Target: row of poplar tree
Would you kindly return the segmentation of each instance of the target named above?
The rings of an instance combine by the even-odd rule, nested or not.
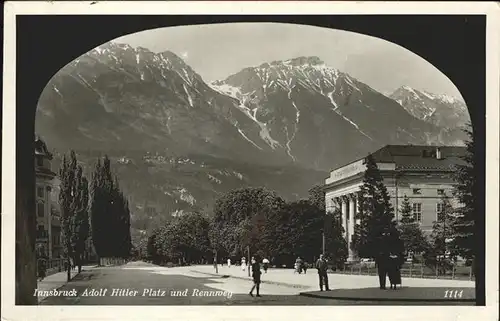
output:
[[[110,257],[128,258],[132,248],[130,232],[130,212],[128,202],[119,186],[117,177],[112,175],[110,159],[106,156],[102,159],[98,159],[91,177],[90,184],[84,173],[82,166],[78,164],[76,153],[72,150],[67,158],[64,154],[59,173],[60,183],[59,202],[61,213],[61,241],[67,262],[68,280],[70,276],[70,269],[71,261],[81,270],[85,251],[91,251],[87,247],[89,238],[99,258]]]

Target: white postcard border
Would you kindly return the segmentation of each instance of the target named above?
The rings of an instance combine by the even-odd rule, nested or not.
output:
[[[1,275],[2,287],[2,320],[105,320],[111,319],[128,320],[173,319],[190,320],[267,320],[291,318],[309,320],[340,319],[379,320],[397,319],[402,320],[420,320],[430,318],[437,320],[498,320],[498,254],[499,136],[499,61],[500,17],[498,4],[491,2],[331,2],[324,1],[280,2],[265,1],[239,2],[220,1],[216,2],[201,1],[147,2],[89,2],[6,2],[4,9],[4,51],[2,163],[2,267]],[[316,306],[311,309],[306,306],[261,306],[257,309],[252,306],[14,306],[15,276],[15,253],[14,249],[15,225],[15,156],[16,104],[15,93],[16,65],[15,16],[21,14],[77,14],[81,15],[108,14],[158,15],[163,14],[235,14],[298,14],[483,14],[487,14],[487,104],[486,203],[487,222],[486,227],[486,291],[487,307],[437,306],[414,307],[410,306]]]

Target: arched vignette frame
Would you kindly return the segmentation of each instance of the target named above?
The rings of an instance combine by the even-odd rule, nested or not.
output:
[[[35,240],[35,184],[33,162],[35,112],[38,100],[45,86],[54,74],[72,60],[101,44],[124,35],[150,29],[172,26],[217,23],[244,22],[269,22],[303,24],[349,31],[376,37],[395,43],[426,59],[450,79],[461,93],[467,105],[474,130],[477,183],[476,196],[478,213],[476,223],[476,235],[485,235],[485,154],[486,72],[485,68],[486,52],[486,15],[346,15],[282,16],[260,15],[231,16],[225,15],[171,16],[89,15],[31,16],[16,17],[17,38],[16,105],[16,279],[30,274],[23,266],[35,260],[34,252]],[[485,237],[477,240],[476,305],[485,305]],[[36,304],[18,299],[28,292],[33,293],[30,288],[16,290],[16,304]],[[27,248],[33,249],[33,254],[25,253]]]

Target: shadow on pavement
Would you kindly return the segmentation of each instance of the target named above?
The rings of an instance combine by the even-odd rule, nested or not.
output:
[[[452,302],[475,302],[475,289],[467,287],[461,288],[429,287],[398,287],[396,290],[392,289],[367,288],[353,289],[337,289],[329,291],[315,291],[301,292],[300,295],[305,296],[325,299],[342,300],[371,301],[379,301],[402,302],[408,301],[423,302],[437,302],[441,303]]]

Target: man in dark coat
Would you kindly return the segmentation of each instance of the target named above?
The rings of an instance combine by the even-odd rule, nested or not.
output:
[[[378,272],[380,289],[386,289],[386,279],[388,274],[389,262],[389,255],[385,249],[381,249],[380,253],[378,255],[375,259],[375,262],[377,266],[377,270]]]
[[[379,280],[380,289],[386,289],[386,280],[388,275],[389,263],[390,265],[389,258],[389,248],[390,244],[389,235],[388,231],[384,231],[381,236],[379,240],[378,249],[378,253],[376,257],[375,256],[375,261],[377,268]]]
[[[255,257],[252,257],[251,264],[253,283],[254,283],[249,294],[253,297],[253,290],[256,289],[256,295],[257,297],[261,297],[259,293],[260,290],[261,276],[260,264],[257,261]]]
[[[315,266],[318,271],[320,290],[321,291],[323,291],[323,285],[325,285],[325,287],[326,291],[330,291],[329,286],[327,271],[328,267],[327,262],[324,258],[323,254],[321,254],[319,259],[316,261],[316,265]]]

